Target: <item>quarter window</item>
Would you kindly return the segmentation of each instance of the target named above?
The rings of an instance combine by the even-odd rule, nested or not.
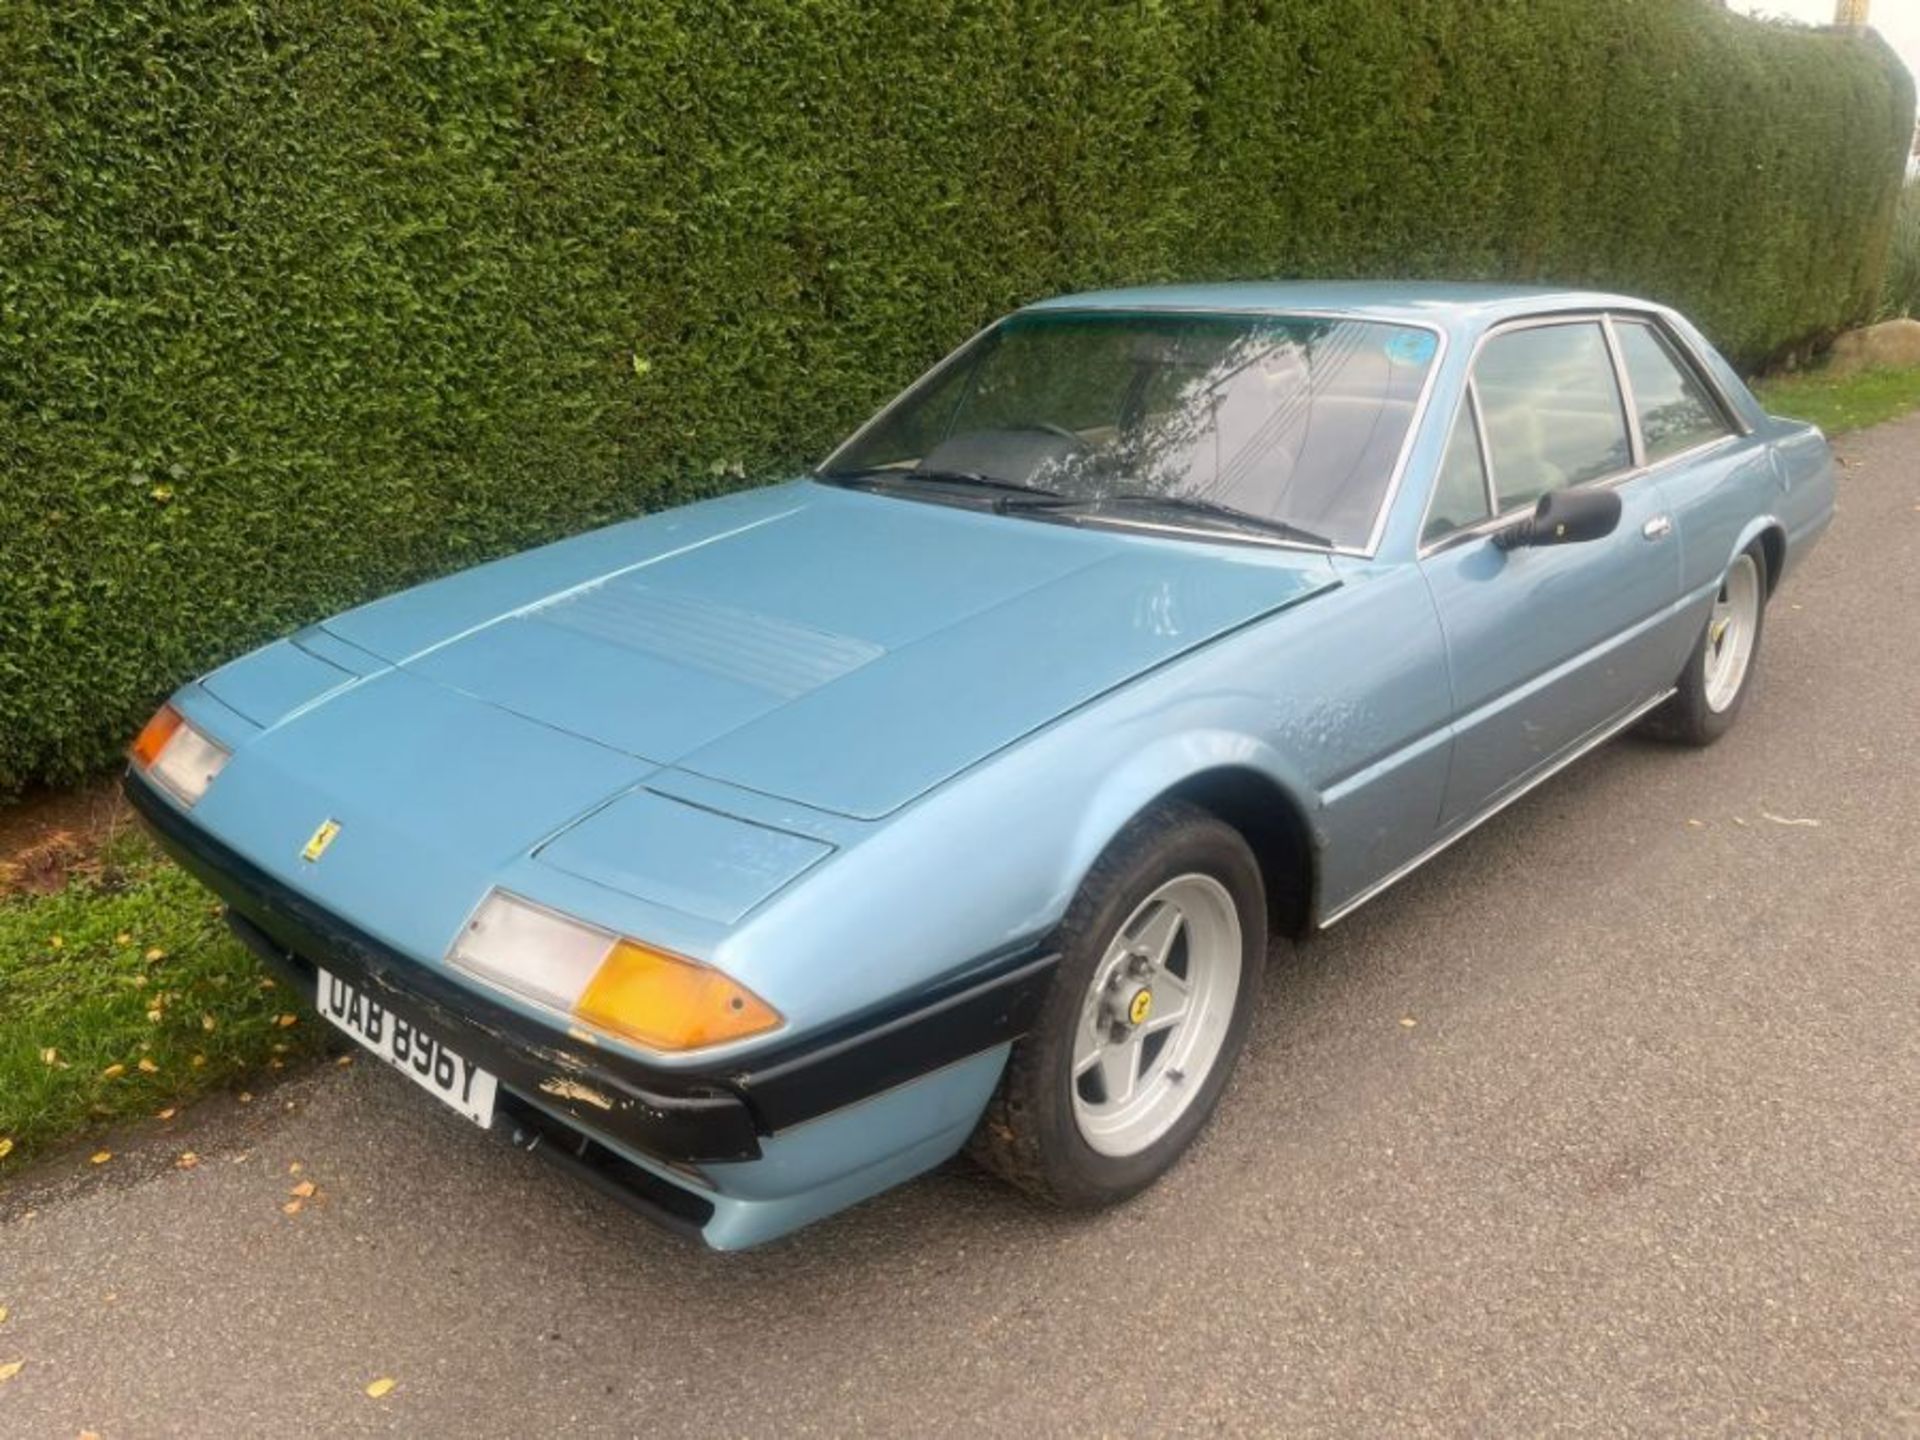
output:
[[[1421,538],[1427,543],[1490,518],[1489,490],[1470,397],[1458,410],[1442,462],[1440,473]]]
[[[1630,468],[1631,448],[1619,388],[1606,338],[1598,321],[1584,321],[1533,326],[1497,334],[1484,345],[1475,366],[1474,381],[1487,434],[1494,488],[1502,511],[1531,505],[1543,494]]]
[[[1617,320],[1615,328],[1633,394],[1647,462],[1654,463],[1732,433],[1701,381],[1686,366],[1665,336],[1646,322]]]

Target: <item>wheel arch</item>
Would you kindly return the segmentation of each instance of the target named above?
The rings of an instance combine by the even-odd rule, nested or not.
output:
[[[1154,804],[1177,799],[1200,807],[1238,830],[1255,854],[1267,893],[1270,926],[1282,934],[1297,936],[1310,929],[1317,909],[1324,834],[1312,823],[1317,810],[1312,791],[1270,747],[1244,736],[1212,733],[1183,736],[1152,748],[1110,776],[1083,821],[1075,851],[1075,885],[1126,826]]]
[[[1766,596],[1771,598],[1784,568],[1787,539],[1784,527],[1775,522],[1760,531],[1758,538],[1761,544],[1766,567]]]
[[[1319,845],[1304,810],[1292,794],[1265,772],[1245,765],[1226,765],[1199,772],[1170,787],[1159,799],[1181,799],[1208,811],[1241,833],[1259,862],[1266,895],[1270,930],[1296,938],[1308,932],[1318,908]]]
[[[1786,557],[1787,533],[1784,525],[1777,517],[1767,514],[1755,518],[1743,528],[1736,543],[1727,558],[1722,573],[1742,554],[1756,543],[1760,545],[1765,563],[1766,598],[1771,598],[1783,571]]]

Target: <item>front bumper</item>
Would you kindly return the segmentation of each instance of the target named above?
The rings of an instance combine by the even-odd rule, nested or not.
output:
[[[410,1022],[420,1025],[497,1076],[502,1090],[494,1129],[527,1148],[539,1150],[672,1228],[700,1230],[712,1213],[707,1165],[728,1171],[760,1158],[764,1140],[1005,1044],[1026,1032],[1037,1013],[1057,957],[1032,944],[984,960],[960,980],[883,1013],[854,1017],[836,1029],[710,1070],[660,1069],[536,1022],[437,969],[399,952],[282,882],[199,825],[134,771],[123,782],[128,797],[170,855],[222,898],[234,931],[286,981],[312,1001],[316,965],[349,981]]]

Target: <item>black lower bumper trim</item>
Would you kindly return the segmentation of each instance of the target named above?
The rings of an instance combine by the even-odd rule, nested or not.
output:
[[[505,1091],[497,1103],[495,1131],[517,1147],[534,1153],[663,1227],[696,1239],[716,1210],[711,1201],[667,1181],[628,1160],[586,1134]]]
[[[660,1071],[618,1052],[581,1044],[392,949],[276,878],[201,827],[133,771],[124,781],[128,797],[171,855],[226,902],[234,931],[310,999],[317,965],[373,994],[385,1007],[440,1036],[454,1049],[591,1136],[599,1136],[670,1163],[745,1160],[760,1155],[759,1137],[787,1129],[1017,1038],[1034,1023],[1058,958],[1034,945],[1013,946],[976,964],[967,974],[915,997],[912,1007],[864,1014],[825,1034],[712,1071]]]

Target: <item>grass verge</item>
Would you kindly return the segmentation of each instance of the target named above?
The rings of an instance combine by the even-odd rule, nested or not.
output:
[[[98,866],[74,875],[58,893],[0,900],[0,1177],[64,1139],[104,1125],[151,1113],[324,1048],[318,1024],[284,987],[276,986],[225,928],[213,898],[184,872],[164,860],[145,837],[131,832],[112,841]]]
[[[1754,386],[1756,395],[1771,413],[1818,424],[1830,437],[1893,419],[1920,407],[1920,367],[1870,370],[1844,377],[1830,377],[1819,371],[1761,379]]]

